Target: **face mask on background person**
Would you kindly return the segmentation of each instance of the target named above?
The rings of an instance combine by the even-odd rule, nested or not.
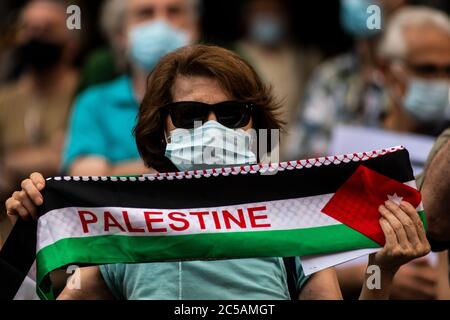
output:
[[[39,71],[44,71],[58,64],[61,60],[63,50],[64,46],[62,43],[54,42],[37,38],[33,38],[18,47],[18,55],[19,63],[25,67],[28,67],[34,70]]]
[[[159,20],[138,25],[131,30],[129,34],[130,57],[135,64],[144,71],[151,71],[160,59],[165,55],[177,49],[189,44],[189,37],[187,33],[180,30],[176,29],[163,20]]]
[[[285,31],[281,21],[277,18],[269,14],[260,14],[254,17],[250,25],[250,37],[257,43],[267,46],[274,46],[280,43],[283,39],[285,35]]]
[[[202,126],[191,129],[186,129],[178,128],[172,131],[170,135],[170,140],[166,148],[165,156],[181,171],[186,171],[228,166],[257,163],[256,156],[252,151],[253,139],[252,135],[240,129],[235,130],[226,127],[216,121],[213,120],[205,122]]]
[[[440,122],[445,120],[446,113],[449,111],[450,105],[450,84],[448,80],[428,80],[417,78],[412,78],[408,84],[407,91],[403,99],[403,104],[405,109],[420,122],[428,123],[433,122]]]
[[[367,21],[370,15],[367,11],[367,9],[370,5],[377,4],[377,0],[341,0],[340,9],[340,17],[341,25],[345,32],[349,33],[348,34],[357,38],[368,38],[377,34],[380,33],[381,29],[369,29],[367,26]]]

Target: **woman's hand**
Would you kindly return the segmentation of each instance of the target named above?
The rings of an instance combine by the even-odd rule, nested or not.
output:
[[[430,246],[426,238],[424,227],[414,207],[410,204],[403,201],[398,205],[393,202],[388,200],[385,204],[380,206],[379,211],[381,214],[380,224],[386,238],[386,242],[383,248],[377,252],[369,256],[369,266],[378,266],[380,271],[380,287],[376,288],[369,288],[368,284],[371,272],[366,272],[365,279],[361,293],[360,299],[388,299],[391,291],[393,279],[395,274],[402,265],[416,258],[424,256],[430,252]]]
[[[402,265],[416,258],[424,256],[430,252],[430,245],[427,240],[424,226],[415,209],[410,203],[403,201],[398,205],[388,199],[385,204],[380,206],[379,211],[381,215],[380,224],[386,238],[386,242],[383,248],[372,256],[370,260],[370,264],[379,266],[381,270],[395,274]]]
[[[31,174],[29,178],[22,181],[21,186],[21,190],[13,193],[11,197],[6,200],[6,204],[7,214],[11,216],[20,216],[23,220],[37,219],[37,206],[43,205],[43,198],[41,192],[45,186],[45,180],[42,174],[36,172]]]

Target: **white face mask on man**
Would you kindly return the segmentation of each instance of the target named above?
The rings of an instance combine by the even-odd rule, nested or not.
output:
[[[180,171],[186,171],[228,166],[247,164],[253,164],[257,161],[255,153],[252,150],[254,139],[253,135],[241,129],[231,129],[213,120],[209,120],[201,126],[191,129],[186,129],[178,128],[172,131],[170,135],[170,140],[167,145],[165,155]]]
[[[450,84],[448,80],[429,80],[418,78],[412,78],[408,84],[407,91],[403,99],[403,106],[411,115],[421,122],[427,123],[440,122],[444,120],[450,110]]]
[[[132,61],[136,66],[145,71],[151,71],[163,56],[173,51],[189,44],[190,38],[186,32],[175,28],[165,21],[160,19],[159,20],[143,23],[132,28],[128,35],[129,41],[129,55]]]

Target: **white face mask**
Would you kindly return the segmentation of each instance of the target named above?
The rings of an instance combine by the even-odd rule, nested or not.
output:
[[[181,171],[185,171],[237,165],[256,163],[256,156],[251,150],[253,143],[253,136],[241,129],[234,130],[226,127],[216,121],[212,120],[199,127],[192,129],[186,129],[178,128],[172,131],[170,137],[170,141],[167,145],[165,155]]]
[[[285,35],[284,27],[282,23],[278,17],[267,14],[260,14],[255,17],[251,23],[250,28],[250,35],[253,40],[258,43],[263,45],[270,46],[275,46],[279,44],[283,39]]]
[[[409,82],[407,91],[403,103],[406,110],[410,113],[418,120],[422,122],[439,122],[444,120],[450,106],[450,83],[446,80],[426,80],[418,78],[412,78]]]
[[[129,55],[135,66],[145,71],[151,71],[163,56],[177,49],[189,44],[189,37],[186,32],[176,29],[164,20],[158,20],[156,21],[147,22],[134,27],[129,33]]]

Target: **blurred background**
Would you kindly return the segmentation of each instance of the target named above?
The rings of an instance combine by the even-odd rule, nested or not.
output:
[[[326,0],[301,2],[293,0],[278,0],[286,5],[291,22],[294,39],[298,44],[307,45],[315,45],[320,49],[325,57],[334,55],[344,51],[351,47],[352,41],[351,36],[345,33],[341,26],[339,18],[339,0]],[[229,0],[225,1],[209,0],[201,0],[201,26],[203,34],[202,38],[205,42],[228,46],[244,35],[245,25],[245,19],[239,15],[249,0]],[[104,0],[91,1],[87,0],[73,0],[66,3],[75,4],[81,8],[82,16],[82,32],[81,49],[77,63],[81,63],[90,51],[107,43],[107,40],[102,33],[99,23],[100,10]],[[17,18],[21,9],[28,0],[2,0],[0,4],[0,28],[1,34],[0,51],[6,50],[11,44]],[[412,0],[408,2],[417,5],[422,4],[438,8],[450,14],[450,2],[445,0]]]

